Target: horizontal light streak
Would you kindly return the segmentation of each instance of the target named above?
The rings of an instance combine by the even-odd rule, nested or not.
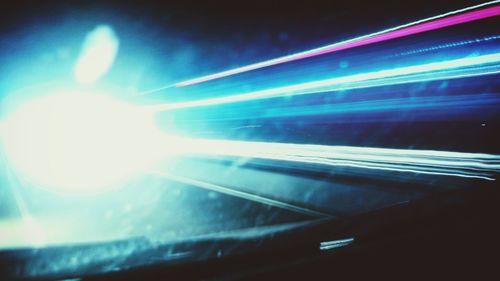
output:
[[[442,109],[450,110],[452,107],[458,111],[470,109],[472,107],[478,108],[486,106],[500,106],[500,95],[490,94],[467,94],[469,95],[449,96],[408,97],[404,98],[393,98],[377,100],[349,102],[295,106],[285,107],[287,108],[275,107],[261,109],[262,113],[255,118],[269,118],[299,116],[303,116],[333,114],[345,114],[361,112],[365,113],[387,111],[396,111],[419,110],[426,109],[425,113],[422,113],[424,117],[429,118],[435,117],[434,111],[437,114],[442,113]],[[415,118],[419,116],[419,112],[413,112],[412,117]],[[402,118],[395,114],[395,119]],[[427,110],[434,110],[432,113]],[[341,119],[343,123],[346,119]]]
[[[322,165],[334,167],[350,167],[363,169],[422,174],[432,175],[495,180],[495,174],[500,173],[500,156],[491,154],[455,152],[431,150],[396,149],[368,147],[312,145],[306,144],[280,143],[219,140],[180,138],[172,138],[169,142],[169,151],[184,156],[190,155],[213,156],[219,157],[223,156],[266,159],[270,160],[287,161],[305,164]]]

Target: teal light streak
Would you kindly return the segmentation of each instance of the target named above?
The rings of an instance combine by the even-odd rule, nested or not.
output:
[[[500,53],[491,54],[474,57],[470,57],[424,64],[377,71],[327,79],[258,91],[227,96],[193,101],[152,105],[149,108],[154,111],[160,111],[187,108],[209,106],[270,98],[289,95],[300,95],[335,90],[340,87],[347,89],[363,88],[368,86],[367,85],[355,86],[354,83],[367,82],[369,86],[381,86],[442,79],[448,79],[455,78],[454,74],[458,77],[466,77],[489,74],[499,73]],[[480,71],[476,68],[470,69],[470,72],[463,68],[485,66],[488,65],[493,67],[484,72]],[[419,74],[429,74],[419,79],[415,79],[414,75]],[[384,81],[384,79],[398,79],[394,81]],[[460,73],[456,75],[456,70],[464,70]]]

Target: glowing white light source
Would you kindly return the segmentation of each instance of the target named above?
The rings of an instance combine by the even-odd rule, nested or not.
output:
[[[81,53],[75,66],[74,72],[75,78],[79,83],[89,84],[95,82],[100,77],[108,72],[114,61],[118,51],[119,43],[118,38],[110,26],[102,25],[97,27],[88,34],[85,40]]]
[[[158,138],[161,134],[154,125],[151,114],[147,114],[136,106],[113,99],[109,96],[102,94],[75,92],[60,92],[54,94],[33,99],[12,112],[2,124],[2,139],[6,155],[12,167],[23,180],[40,187],[63,193],[93,193],[114,186],[152,164],[158,156],[156,150]]]

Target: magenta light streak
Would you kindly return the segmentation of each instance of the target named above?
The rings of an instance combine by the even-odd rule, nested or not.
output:
[[[344,43],[334,44],[329,47],[321,48],[284,57],[250,65],[235,69],[221,72],[189,80],[175,84],[176,87],[182,87],[196,84],[224,77],[257,69],[303,59],[334,52],[394,39],[425,32],[439,29],[455,25],[483,19],[500,15],[500,5],[442,18],[421,23],[398,29],[376,34],[370,37],[365,36],[358,39],[350,40]]]
[[[324,50],[295,57],[285,62],[293,61],[333,52],[371,44],[416,34],[439,29],[446,27],[464,23],[500,15],[500,6],[493,7],[466,13],[436,20],[401,29],[356,41],[337,46]]]

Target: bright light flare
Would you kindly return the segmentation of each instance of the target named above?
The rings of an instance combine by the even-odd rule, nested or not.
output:
[[[133,105],[116,100],[104,94],[77,92],[59,92],[52,95],[44,96],[30,100],[12,112],[2,124],[2,137],[5,153],[10,164],[20,178],[36,186],[62,193],[95,193],[115,186],[154,163],[157,155],[155,142],[162,140],[160,131],[154,125],[153,116]]]
[[[95,82],[100,77],[108,72],[114,61],[118,51],[119,41],[112,28],[106,25],[100,25],[90,32],[88,34],[85,40],[82,50],[75,67],[74,73],[76,81],[83,84],[89,84]]]

